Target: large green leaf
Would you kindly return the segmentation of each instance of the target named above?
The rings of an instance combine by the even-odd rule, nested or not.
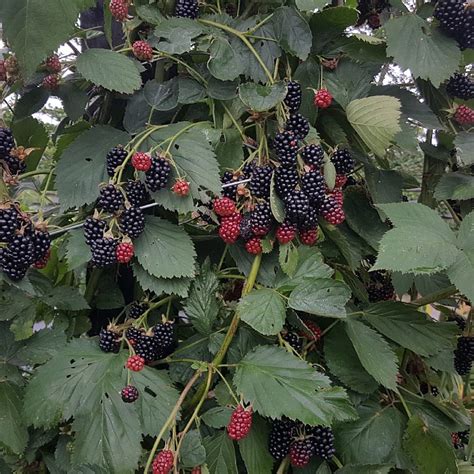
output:
[[[455,140],[455,144],[458,151],[459,157],[465,165],[469,165],[474,164],[474,138],[472,133],[468,132],[461,132],[457,134]]]
[[[432,355],[449,348],[454,349],[455,343],[455,337],[458,332],[457,326],[453,323],[435,322],[426,318],[415,307],[399,302],[383,302],[371,306],[364,312],[364,318],[376,329],[381,333],[388,338],[418,354],[425,356]]]
[[[394,271],[420,273],[436,273],[446,268],[453,263],[458,255],[455,236],[445,221],[433,210],[421,204],[409,203],[392,203],[378,206],[392,222],[395,228],[386,233],[380,243],[378,259],[373,269],[389,269]]]
[[[233,442],[227,435],[226,431],[221,431],[211,437],[207,437],[203,441],[207,456],[206,459],[210,474],[236,474],[238,473]]]
[[[377,381],[386,387],[393,390],[397,390],[397,376],[398,372],[397,359],[395,354],[391,349],[388,343],[374,330],[363,323],[350,317],[346,322],[346,332],[357,354],[362,365],[369,374]]]
[[[161,278],[190,277],[194,275],[195,268],[195,264],[194,260],[196,255],[192,241],[188,234],[183,229],[168,221],[157,217],[147,216],[145,230],[139,238],[135,241],[135,254],[142,267],[149,273],[154,276]]]
[[[144,95],[145,99],[150,106],[159,111],[168,111],[174,109],[178,104],[179,85],[178,84],[178,79],[174,78],[164,82],[159,82],[155,80],[148,81],[145,85],[144,89]]]
[[[386,150],[390,145],[395,136],[401,129],[399,124],[399,120],[401,113],[399,100],[390,96],[374,96],[355,100],[348,104],[346,109],[347,119],[368,147],[378,156],[384,156]]]
[[[74,33],[76,21],[80,12],[95,5],[95,0],[2,0],[2,23],[5,35],[19,61],[20,67],[27,78],[34,72],[38,64],[54,51]]]
[[[124,132],[108,126],[96,126],[78,136],[64,151],[56,169],[56,186],[62,211],[91,203],[98,197],[99,191],[98,187],[100,183],[107,180],[105,165],[106,155],[111,148],[120,144],[126,144],[130,137]]]
[[[327,278],[307,279],[292,291],[288,304],[291,308],[317,315],[334,318],[345,318],[346,315],[345,306],[351,295],[350,290],[345,283]]]
[[[15,453],[20,454],[24,451],[28,440],[28,432],[26,427],[23,422],[21,414],[21,392],[19,387],[5,381],[1,381],[0,386],[0,445]]]
[[[325,0],[296,0],[296,6],[297,6],[299,10],[306,12],[313,12],[317,9],[321,9],[329,2]]]
[[[263,85],[249,82],[241,85],[239,88],[239,96],[243,103],[250,109],[257,112],[261,112],[266,111],[274,107],[283,100],[286,94],[286,86],[281,82],[270,85]]]
[[[155,28],[154,34],[156,37],[161,39],[156,46],[158,50],[171,54],[181,54],[191,50],[193,47],[194,42],[193,40],[203,32],[203,27],[197,22],[187,18],[170,18],[162,21],[156,29]]]
[[[85,78],[95,84],[109,90],[116,91],[121,93],[130,94],[141,87],[141,78],[138,69],[132,60],[120,53],[109,50],[97,48],[93,48],[87,50],[78,56],[76,65],[79,73]]]
[[[298,419],[305,423],[329,425],[335,420],[344,420],[351,419],[355,414],[348,402],[346,392],[338,387],[330,387],[329,379],[315,370],[312,366],[290,354],[285,349],[269,346],[258,346],[255,350],[249,353],[241,360],[234,377],[234,383],[246,401],[252,403],[254,409],[262,415],[274,418],[278,418],[284,415],[292,419]]]
[[[395,62],[399,64],[403,70],[409,69],[415,77],[428,80],[437,88],[442,82],[447,79],[456,71],[462,56],[455,40],[442,33],[438,29],[416,14],[408,14],[389,20],[384,26],[387,37],[387,54],[393,57]],[[415,43],[418,48],[412,48]]]
[[[158,295],[167,294],[169,295],[174,294],[183,297],[187,297],[189,292],[189,288],[191,284],[191,278],[187,277],[179,278],[159,278],[149,274],[140,264],[136,263],[133,266],[133,272],[139,284],[143,290],[148,290]]]
[[[199,430],[190,430],[186,435],[183,442],[180,452],[180,458],[181,464],[185,467],[191,468],[197,466],[205,464],[206,460],[206,451],[202,443],[201,436]]]
[[[261,417],[254,415],[251,430],[248,436],[239,441],[239,446],[240,452],[245,464],[248,473],[271,474],[274,461],[268,450],[268,426]]]
[[[244,65],[237,52],[229,41],[224,37],[217,37],[212,43],[209,51],[210,55],[208,63],[208,67],[209,71],[214,77],[223,81],[232,81],[244,72]]]
[[[470,175],[458,172],[443,174],[436,188],[434,196],[438,200],[446,200],[450,199],[455,200],[465,200],[474,198],[474,177]]]
[[[276,335],[282,330],[286,315],[285,306],[282,296],[273,289],[262,288],[253,291],[241,299],[238,305],[238,309],[241,319],[248,324],[255,330],[264,335]]]

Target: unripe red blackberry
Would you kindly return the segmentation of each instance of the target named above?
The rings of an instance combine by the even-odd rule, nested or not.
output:
[[[291,223],[296,225],[300,224],[304,222],[307,216],[310,209],[310,203],[308,198],[304,192],[300,191],[296,191],[292,194],[288,195],[284,201],[286,213],[286,219]]]
[[[236,212],[231,216],[222,218],[220,227],[219,228],[219,235],[225,243],[231,244],[235,243],[238,238],[240,234],[240,224],[242,219],[241,214]]]
[[[310,127],[308,120],[299,113],[291,114],[286,124],[286,130],[294,133],[294,135],[297,139],[302,140],[308,135]]]
[[[201,467],[199,466],[193,468],[191,474],[201,474],[202,472]]]
[[[147,303],[142,303],[138,301],[134,301],[130,306],[128,310],[128,317],[134,319],[138,319],[149,307]]]
[[[326,188],[324,176],[318,171],[311,171],[304,174],[302,178],[302,190],[309,199],[311,203],[319,203],[325,198]]]
[[[313,447],[312,443],[310,439],[302,439],[293,442],[290,447],[289,452],[291,465],[295,467],[304,467],[309,464],[310,460],[313,455]]]
[[[175,16],[185,18],[196,19],[199,11],[198,0],[176,0],[175,7]]]
[[[173,193],[179,196],[184,197],[189,195],[190,189],[190,183],[183,179],[178,179],[175,183],[172,188]]]
[[[329,223],[333,225],[338,225],[342,223],[345,219],[345,215],[343,210],[336,202],[332,197],[326,197],[321,205],[320,210],[321,214],[325,220]]]
[[[245,244],[245,248],[248,253],[255,255],[262,253],[263,249],[262,250],[261,239],[257,237],[252,237],[252,238],[248,240]]]
[[[299,176],[297,171],[296,164],[290,166],[286,166],[282,165],[277,168],[275,172],[275,189],[278,195],[283,199],[287,196],[295,191],[298,181]]]
[[[118,245],[116,249],[116,256],[118,263],[120,263],[125,264],[130,262],[134,255],[134,248],[133,243],[129,242],[123,242],[119,244]]]
[[[465,105],[459,105],[456,110],[453,117],[456,122],[462,125],[473,125],[474,123],[474,110],[469,107]]]
[[[62,67],[58,54],[54,54],[52,55],[46,59],[45,64],[45,65],[47,69],[50,73],[57,73],[61,72]]]
[[[348,150],[340,148],[336,150],[331,157],[331,161],[333,164],[338,175],[348,175],[354,171],[355,162],[352,156]]]
[[[117,239],[111,238],[102,238],[92,241],[91,245],[92,259],[91,261],[94,266],[99,268],[103,268],[109,265],[116,263],[116,250],[118,243]]]
[[[284,222],[278,228],[276,232],[276,237],[279,243],[281,244],[285,244],[290,242],[295,238],[296,234],[296,227],[290,223]]]
[[[121,392],[121,396],[122,400],[126,403],[132,403],[136,401],[139,397],[139,392],[137,388],[132,385],[128,385],[122,389]]]
[[[121,191],[117,187],[112,184],[109,184],[101,189],[99,197],[97,203],[97,208],[101,209],[107,212],[112,213],[116,212],[123,206],[125,201],[124,196]]]
[[[270,189],[272,176],[273,172],[273,168],[269,166],[256,166],[253,170],[252,176],[250,184],[250,191],[254,197],[263,198],[268,198],[270,195]]]
[[[298,149],[298,143],[297,139],[293,133],[289,131],[285,131],[283,132],[277,133],[272,143],[278,158],[281,163],[285,165],[294,165],[296,162],[296,156]]]
[[[13,136],[11,129],[7,128],[0,127],[0,158],[8,156],[12,150],[14,148],[15,144]]]
[[[327,108],[331,105],[333,98],[329,91],[326,89],[320,89],[315,93],[314,100],[314,104],[315,106],[323,109]]]
[[[251,225],[252,231],[255,236],[261,237],[267,235],[271,229],[274,220],[272,214],[270,206],[268,203],[263,203],[257,205],[251,213]]]
[[[132,239],[138,238],[143,232],[145,228],[145,217],[143,212],[140,208],[132,207],[127,209],[121,214],[119,224],[120,229],[123,234],[126,235]]]
[[[150,169],[152,162],[151,158],[147,153],[141,152],[136,152],[132,157],[132,158],[131,162],[133,167],[137,170],[146,172]]]
[[[342,208],[344,200],[344,196],[342,191],[338,189],[335,188],[332,192],[328,193],[328,196],[334,199],[334,200],[337,204],[339,206]]]
[[[156,192],[166,187],[167,186],[171,169],[170,163],[165,159],[161,157],[157,157],[152,159],[152,163],[150,169],[146,172],[146,176],[145,183],[148,189],[152,192]]]
[[[304,147],[301,153],[302,158],[304,162],[308,165],[313,165],[317,170],[321,166],[324,158],[324,149],[319,145],[311,144]]]
[[[142,40],[138,40],[133,43],[132,48],[133,53],[136,58],[141,61],[149,61],[153,59],[153,49],[149,43]]]
[[[294,81],[289,81],[287,84],[287,93],[284,102],[287,106],[290,112],[293,113],[297,112],[301,105],[302,98],[302,94],[301,87],[299,83]]]
[[[134,181],[128,181],[125,190],[127,199],[131,206],[135,207],[139,207],[146,203],[146,202],[150,200],[150,197],[146,188],[144,184],[139,180]]]
[[[176,345],[175,332],[175,327],[174,323],[168,321],[164,323],[160,323],[154,326],[152,330],[154,342],[156,346],[156,355],[157,359],[161,359],[166,357],[170,355],[174,350]]]
[[[459,98],[465,100],[469,100],[474,98],[474,83],[468,75],[458,74],[460,73],[455,73],[449,80],[446,86],[446,90],[449,95],[454,98]]]
[[[126,0],[111,0],[109,5],[109,9],[112,15],[117,21],[122,22],[126,20],[128,16],[128,1]]]
[[[232,413],[229,424],[227,426],[227,432],[229,437],[234,440],[238,441],[245,438],[249,433],[251,429],[252,423],[252,407],[244,408],[240,403]]]
[[[302,244],[309,246],[310,246],[314,245],[317,241],[318,237],[318,228],[313,228],[315,229],[310,229],[304,230],[299,232],[299,238]]]
[[[451,435],[451,440],[452,444],[455,449],[460,449],[464,446],[463,445],[457,432],[452,432]]]
[[[107,173],[110,177],[114,176],[116,168],[122,164],[126,158],[128,153],[122,146],[118,146],[113,148],[107,153],[106,160],[106,165]]]
[[[169,473],[173,467],[174,463],[174,455],[172,451],[168,449],[163,449],[165,450],[160,451],[157,455],[153,461],[152,466],[153,474],[169,474]]]
[[[60,79],[59,75],[55,74],[50,74],[43,78],[42,82],[42,86],[46,89],[50,91],[54,91],[58,89],[59,87],[59,83]]]
[[[348,181],[348,177],[342,174],[337,174],[336,177],[335,182],[334,189],[341,189],[345,186]]]
[[[310,335],[305,331],[301,331],[300,334],[301,336],[314,341],[318,341],[321,339],[322,335],[322,331],[320,327],[313,321],[309,320],[304,320],[304,323],[311,333],[311,335]]]
[[[221,217],[228,217],[234,215],[237,211],[235,202],[231,199],[227,197],[219,198],[214,200],[213,205],[213,209],[216,214]]]
[[[107,225],[106,221],[93,218],[95,217],[87,217],[84,223],[83,228],[86,244],[90,245],[96,240],[103,238]]]
[[[21,224],[19,219],[18,212],[13,208],[9,208],[5,209],[0,209],[0,242],[8,242],[12,240],[15,234],[15,231],[19,229]]]
[[[142,371],[145,365],[145,361],[144,358],[143,358],[138,355],[133,355],[128,358],[126,364],[126,368],[133,371],[137,372]]]
[[[113,331],[102,328],[99,334],[99,348],[104,352],[109,352],[118,353],[120,348],[120,336]]]

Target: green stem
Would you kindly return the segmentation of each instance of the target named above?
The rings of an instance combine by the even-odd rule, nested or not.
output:
[[[226,244],[223,252],[221,256],[220,260],[218,264],[217,271],[219,272],[221,269],[228,251],[228,244]]]
[[[402,393],[398,392],[398,395],[401,402],[406,412],[408,417],[411,418],[412,415],[404,398],[401,394]]]
[[[50,170],[35,170],[21,175],[17,178],[19,181],[27,179],[31,177],[37,176],[40,175],[47,175],[52,171]]]
[[[239,132],[243,141],[245,142],[247,138],[246,137],[244,132],[241,126],[240,126],[235,118],[226,105],[222,102],[221,104],[225,111],[236,128]]]
[[[332,460],[336,465],[339,469],[343,468],[343,465],[339,459],[335,456],[334,457],[333,455]]]
[[[285,474],[289,466],[289,463],[290,461],[288,456],[284,458],[277,470],[276,474]]]
[[[265,18],[254,26],[254,27],[248,30],[243,34],[247,35],[251,35],[255,32],[262,26],[266,23],[273,17],[273,13],[272,13]],[[265,39],[269,39],[267,38],[262,38]]]
[[[452,286],[417,299],[410,303],[417,306],[423,306],[452,296],[458,292],[456,288],[453,284]]]

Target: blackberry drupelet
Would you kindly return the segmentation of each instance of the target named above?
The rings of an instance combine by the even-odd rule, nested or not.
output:
[[[300,353],[303,347],[303,341],[301,337],[296,333],[291,331],[287,331],[284,335],[282,335],[283,340],[287,342],[296,352]]]
[[[302,178],[302,190],[309,199],[311,203],[317,203],[321,202],[324,198],[326,191],[326,186],[324,176],[318,171],[311,171],[304,174]]]
[[[276,169],[275,174],[275,189],[278,195],[283,199],[290,194],[294,192],[298,183],[298,173],[297,169],[295,165],[287,166],[282,165]]]
[[[271,209],[269,203],[263,203],[257,205],[251,213],[251,228],[253,233],[257,236],[265,236],[271,229],[273,221]]]
[[[298,149],[298,142],[295,136],[292,132],[288,131],[277,133],[272,143],[278,158],[282,164],[287,165],[294,165],[296,162],[296,156]]]
[[[303,160],[306,164],[315,166],[317,168],[321,167],[324,157],[324,149],[319,145],[311,144],[304,147],[301,154]]]
[[[302,99],[302,94],[301,87],[299,83],[294,81],[289,81],[287,84],[287,93],[284,102],[287,106],[290,112],[293,113],[297,112],[301,105]]]
[[[175,6],[175,16],[178,17],[185,18],[196,19],[199,11],[198,0],[177,0]]]
[[[94,240],[91,244],[92,257],[91,262],[95,267],[102,268],[112,264],[116,263],[116,249],[118,244],[118,240],[113,238],[99,238],[101,239]]]
[[[0,158],[4,158],[11,152],[15,145],[13,135],[11,129],[7,128],[0,127]]]
[[[140,208],[132,207],[123,212],[120,218],[119,226],[122,233],[133,239],[137,238],[141,235],[145,228],[145,217],[143,212]]]
[[[87,217],[84,223],[83,228],[86,244],[90,245],[96,240],[103,238],[104,233],[106,228],[107,228],[107,224],[105,220],[96,219],[93,217]]]
[[[127,199],[130,204],[135,207],[139,207],[146,203],[146,202],[150,200],[150,197],[146,188],[144,184],[139,180],[134,181],[128,181],[125,190]]]
[[[344,149],[337,149],[333,154],[331,158],[331,162],[333,163],[335,168],[338,175],[345,175],[349,174],[354,171],[355,162],[352,156],[348,150]]]
[[[295,427],[296,423],[291,420],[285,418],[280,420],[274,420],[271,429],[269,436],[269,451],[273,458],[280,461],[288,455],[292,438],[292,433]]]
[[[0,209],[0,242],[9,242],[14,236],[16,230],[20,228],[20,222],[18,216],[18,212],[13,208],[8,208],[6,209]]]
[[[308,214],[310,207],[309,199],[304,192],[300,191],[296,191],[292,194],[288,195],[284,201],[286,212],[286,217],[288,221],[296,225],[300,224],[304,222]]]
[[[153,336],[156,346],[156,355],[159,360],[166,357],[172,353],[175,347],[175,328],[174,323],[170,322],[160,323],[153,327]]]
[[[241,237],[245,240],[247,240],[251,239],[254,235],[253,231],[252,230],[252,224],[251,213],[246,213],[243,217],[240,223],[240,233]]]
[[[118,353],[120,346],[120,336],[114,332],[106,329],[102,328],[99,334],[99,348],[105,352],[109,352]]]
[[[113,213],[118,211],[124,204],[124,196],[120,190],[111,183],[100,190],[100,194],[99,198],[97,202],[97,207],[107,212]]]
[[[250,191],[254,197],[264,198],[268,198],[270,195],[270,189],[272,176],[273,172],[273,168],[269,166],[256,166],[253,171],[251,180],[250,185]]]
[[[51,240],[50,236],[48,232],[40,231],[35,231],[32,237],[34,250],[34,263],[42,260],[48,255],[50,248],[51,244]]]
[[[152,158],[152,164],[150,169],[146,172],[146,176],[145,183],[150,192],[156,192],[166,187],[168,183],[169,177],[171,171],[171,167],[168,161],[162,157]]]
[[[147,303],[146,303],[135,301],[130,306],[128,310],[128,317],[134,319],[138,319],[148,308],[149,307]]]
[[[472,81],[468,75],[463,75],[456,72],[449,80],[446,86],[446,90],[449,95],[454,98],[459,98],[465,100],[469,100],[474,98],[474,81]]]
[[[110,177],[114,176],[115,169],[122,164],[127,156],[127,151],[123,147],[120,146],[112,148],[107,154],[106,159],[106,166],[107,172]]]
[[[331,459],[334,455],[336,451],[334,445],[334,435],[332,430],[330,427],[316,426],[311,431],[311,438],[313,449],[314,454],[318,456],[327,461]]]
[[[308,135],[310,127],[307,119],[299,113],[295,113],[290,116],[286,124],[286,130],[294,133],[294,135],[297,139],[302,140]]]
[[[9,171],[11,175],[18,175],[24,173],[26,170],[27,166],[24,160],[20,160],[20,159],[14,156],[10,155],[5,155],[2,159],[4,163],[8,168]]]

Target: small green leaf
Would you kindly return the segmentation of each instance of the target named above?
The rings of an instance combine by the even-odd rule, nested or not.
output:
[[[206,411],[201,417],[205,424],[210,427],[218,429],[227,426],[230,420],[231,414],[232,416],[233,409],[229,407],[215,407]],[[224,383],[222,387],[225,387]],[[231,396],[229,400],[232,400]],[[224,389],[227,390],[227,388]]]
[[[285,244],[281,244],[279,247],[279,260],[280,266],[284,273],[289,276],[293,276],[296,270],[298,263],[298,248],[290,243]]]
[[[262,289],[254,290],[250,293],[242,298],[238,305],[238,309],[241,319],[248,324],[254,329],[260,333],[266,335],[276,335],[282,330],[286,314],[284,301],[280,294],[274,290],[264,288]]]
[[[189,292],[189,288],[191,284],[191,278],[159,278],[149,274],[140,264],[136,263],[133,266],[133,272],[139,284],[143,290],[147,290],[159,295],[166,294],[170,295],[172,294],[187,298]]]
[[[74,270],[85,264],[91,260],[92,256],[90,248],[86,243],[82,229],[78,229],[69,231],[66,246],[66,258],[69,271],[70,270]]]
[[[52,308],[68,311],[78,311],[88,309],[89,307],[84,297],[80,294],[78,289],[76,288],[64,286],[60,286],[56,287],[52,287],[41,295],[41,301]]]
[[[286,94],[286,86],[281,82],[270,85],[265,85],[249,82],[239,86],[239,96],[243,103],[250,109],[257,112],[263,112],[271,109],[283,100]]]
[[[6,446],[8,449],[17,454],[23,453],[28,440],[28,431],[22,420],[21,409],[21,395],[20,388],[7,382],[0,383],[0,445]]]
[[[232,441],[224,430],[211,437],[204,438],[204,445],[207,455],[206,459],[210,474],[238,474],[234,446]]]
[[[239,56],[229,41],[224,37],[217,37],[213,41],[209,50],[210,56],[209,60],[207,64],[210,73],[216,78],[223,81],[232,81],[244,72],[244,65]]]
[[[178,80],[173,79],[163,82],[159,82],[155,80],[149,81],[145,84],[144,91],[144,95],[145,99],[150,106],[159,111],[168,111],[174,109],[178,104]]]
[[[474,177],[470,175],[458,172],[443,174],[436,188],[434,196],[437,200],[465,200],[474,198]]]
[[[191,430],[185,436],[181,447],[180,454],[180,461],[183,467],[191,468],[197,466],[205,464],[206,460],[206,451],[202,443],[200,432],[197,430]]]
[[[296,0],[296,5],[299,10],[306,12],[313,12],[318,9],[321,10],[325,5],[329,3],[327,0]]]
[[[284,206],[282,201],[279,197],[276,192],[275,183],[275,174],[273,173],[271,181],[270,194],[270,204],[272,213],[277,222],[282,223],[285,218],[285,211]]]
[[[472,133],[468,132],[461,132],[456,135],[455,142],[456,148],[458,152],[459,157],[465,165],[470,165],[474,164],[474,138]]]
[[[142,81],[138,70],[132,60],[120,53],[109,50],[98,48],[93,48],[85,51],[78,56],[76,64],[78,72],[86,79],[93,83],[106,89],[126,94],[130,94],[141,87]]]
[[[198,22],[185,18],[169,18],[161,22],[155,30],[154,32],[154,36],[161,39],[155,47],[159,50],[171,54],[182,54],[189,51],[193,48],[194,43],[193,39],[200,35],[204,29]]]

